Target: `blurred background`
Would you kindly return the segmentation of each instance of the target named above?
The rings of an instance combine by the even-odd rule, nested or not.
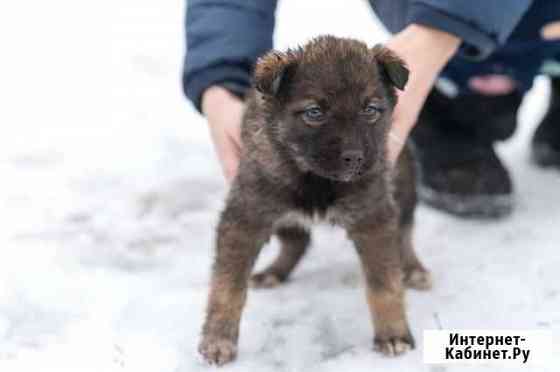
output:
[[[209,270],[213,253],[213,229],[227,190],[203,120],[183,97],[180,81],[184,50],[184,1],[132,0],[84,2],[57,0],[47,2],[23,1],[0,4],[1,51],[0,76],[0,175],[0,371],[206,371],[195,352],[206,299]],[[461,371],[461,367],[440,369],[422,364],[422,330],[437,328],[439,318],[444,328],[502,328],[537,329],[560,328],[559,274],[560,176],[534,169],[529,163],[527,142],[547,103],[548,81],[538,78],[520,113],[521,125],[516,136],[498,149],[513,173],[519,201],[516,213],[509,219],[491,224],[456,220],[424,207],[419,208],[416,238],[417,250],[433,273],[435,288],[429,293],[409,292],[410,320],[420,348],[397,360],[383,359],[371,351],[371,332],[358,264],[351,246],[340,231],[319,225],[310,254],[286,287],[251,293],[243,321],[239,360],[223,371],[368,371],[374,368],[385,371]],[[281,0],[279,4],[275,42],[278,49],[302,43],[314,36],[325,33],[358,38],[372,45],[387,38],[365,1]],[[260,267],[273,257],[278,246],[273,241],[259,260]],[[500,368],[476,367],[468,371],[496,371]],[[538,371],[558,371],[556,365]]]

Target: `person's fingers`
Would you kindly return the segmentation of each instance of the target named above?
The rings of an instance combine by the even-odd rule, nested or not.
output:
[[[405,144],[405,140],[400,137],[399,135],[392,131],[390,131],[388,135],[388,144],[387,142],[388,150],[388,156],[389,164],[395,165],[400,154]]]
[[[387,153],[389,164],[395,165],[401,152],[405,145],[409,134],[406,128],[412,128],[413,124],[412,124],[416,119],[418,110],[414,109],[415,106],[421,106],[422,102],[422,98],[418,103],[418,97],[414,94],[410,94],[410,87],[408,87],[403,91],[398,92],[399,96],[397,104],[392,115],[392,124],[388,134],[387,143]]]
[[[211,132],[212,140],[215,150],[217,156],[225,178],[229,183],[235,176],[237,170],[239,159],[239,148],[235,141],[228,136],[227,132],[213,129],[216,127],[210,127],[212,128]]]
[[[485,95],[503,95],[508,94],[515,90],[516,85],[513,79],[509,76],[503,75],[493,74],[495,75],[489,75],[474,77],[469,80],[469,87],[473,90]]]
[[[390,130],[404,143],[400,144],[395,140],[388,141],[388,152],[389,160],[395,163],[410,132],[416,123],[418,115],[440,71],[454,54],[459,47],[461,40],[454,35],[425,26],[415,24],[411,24],[388,41],[386,46],[406,61],[410,72],[410,78],[403,91],[399,91],[399,98],[393,113],[393,122]]]
[[[238,149],[242,148],[241,147],[241,124],[243,117],[243,113],[244,107],[242,106],[239,111],[234,114],[235,119],[229,122],[229,126],[226,131],[231,141],[233,141]]]
[[[216,86],[207,89],[204,94],[202,105],[203,111],[207,118],[210,131],[216,154],[219,160],[224,175],[227,181],[231,182],[236,175],[239,163],[241,146],[241,123],[245,107],[242,101],[222,87]]]
[[[240,150],[236,143],[231,139],[226,139],[227,143],[222,146],[222,152],[220,155],[220,159],[224,175],[227,181],[231,182],[237,173],[239,164]]]
[[[223,133],[224,136],[222,148],[221,161],[225,177],[228,182],[231,182],[237,173],[241,151],[241,138],[240,138],[242,114],[242,109],[235,113],[235,119],[228,122],[228,126]]]

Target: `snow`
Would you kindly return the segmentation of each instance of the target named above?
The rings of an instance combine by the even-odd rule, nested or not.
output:
[[[182,1],[128,0],[85,3],[60,0],[38,4],[29,0],[5,5],[2,40],[5,50],[0,77],[2,98],[0,149],[1,192],[0,277],[0,371],[74,371],[194,372],[210,370],[195,353],[204,312],[213,247],[213,231],[226,189],[203,121],[186,102],[179,87],[182,58],[184,5]],[[410,323],[420,347],[399,359],[385,359],[371,351],[372,334],[358,264],[353,249],[340,230],[319,226],[315,231],[313,249],[286,287],[251,292],[242,321],[239,359],[222,371],[310,371],[498,371],[497,367],[430,366],[422,363],[422,330],[438,328],[437,318],[444,328],[505,329],[560,329],[559,273],[560,178],[558,172],[538,170],[528,162],[528,140],[546,105],[547,81],[538,79],[520,114],[521,127],[516,137],[498,148],[514,175],[519,206],[512,218],[494,223],[458,220],[421,206],[417,214],[416,247],[432,273],[436,285],[430,293],[408,292]],[[281,0],[276,38],[279,48],[303,42],[311,36],[323,33],[357,37],[374,44],[386,38],[364,2],[338,2]],[[257,263],[260,268],[275,255],[278,243],[272,242]],[[560,366],[546,366],[534,371],[558,371]]]

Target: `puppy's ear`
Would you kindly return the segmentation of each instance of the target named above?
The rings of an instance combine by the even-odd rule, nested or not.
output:
[[[392,51],[382,45],[378,44],[373,47],[372,50],[374,56],[379,64],[381,71],[391,83],[395,87],[400,90],[404,90],[409,78],[409,71],[404,61]]]
[[[297,54],[291,51],[285,53],[273,51],[258,59],[255,69],[254,80],[256,89],[262,94],[270,96],[276,96],[282,88],[287,84],[296,68],[298,59]]]

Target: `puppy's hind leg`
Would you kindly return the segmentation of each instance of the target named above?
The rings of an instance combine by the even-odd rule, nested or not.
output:
[[[430,273],[419,260],[414,250],[412,235],[413,225],[411,223],[400,227],[400,238],[399,236],[400,243],[401,257],[404,275],[404,284],[409,288],[420,290],[429,290],[432,286],[432,281]]]
[[[251,279],[252,286],[256,288],[269,288],[274,287],[286,281],[289,276],[303,256],[307,249],[310,243],[310,232],[304,227],[297,225],[292,225],[285,227],[280,227],[276,232],[281,244],[280,251],[274,262],[262,271],[253,275]]]

